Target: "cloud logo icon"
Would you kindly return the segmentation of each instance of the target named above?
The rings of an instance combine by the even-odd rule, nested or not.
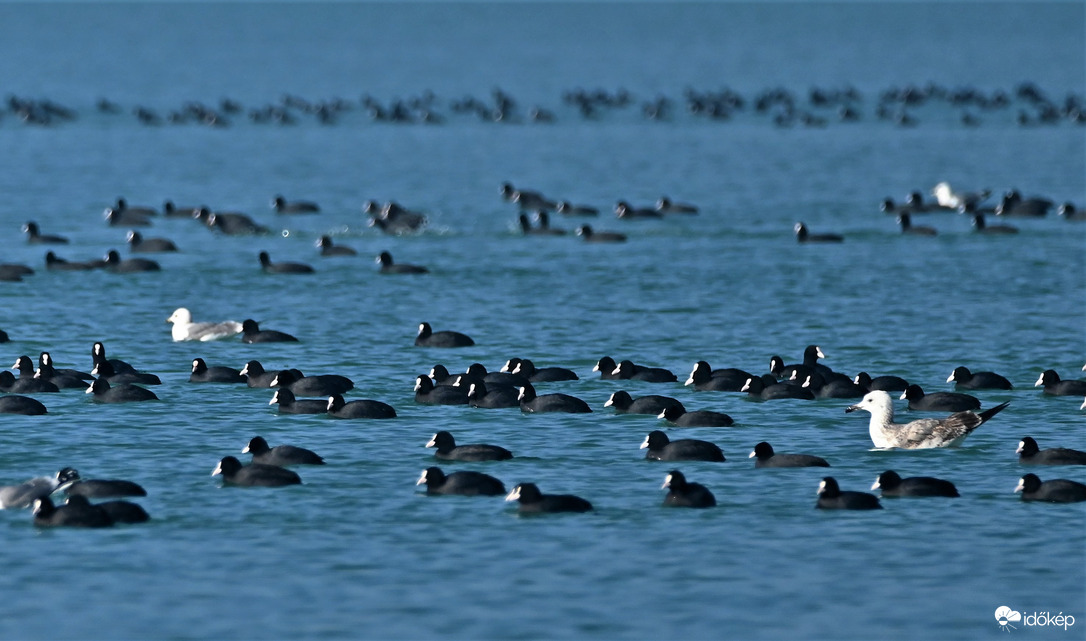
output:
[[[996,609],[994,615],[999,626],[1005,631],[1009,631],[1008,627],[1016,629],[1016,627],[1010,624],[1013,622],[1020,622],[1022,618],[1021,613],[1006,606],[1001,606]]]

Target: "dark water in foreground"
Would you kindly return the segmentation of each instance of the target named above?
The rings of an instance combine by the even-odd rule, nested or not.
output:
[[[965,216],[934,214],[915,220],[940,230],[935,238],[904,237],[877,203],[947,180],[960,189],[1011,189],[1086,205],[1086,144],[1079,124],[1019,126],[1016,87],[1031,81],[1056,100],[1084,92],[1084,14],[1082,4],[416,4],[180,4],[0,5],[2,90],[22,98],[50,99],[77,112],[79,118],[38,127],[3,113],[0,224],[10,239],[3,260],[33,265],[37,274],[0,288],[6,359],[49,350],[60,366],[89,368],[92,342],[162,377],[158,404],[96,406],[76,390],[41,396],[49,416],[3,418],[0,478],[8,484],[71,465],[88,477],[129,478],[146,486],[153,523],[101,531],[37,531],[26,512],[3,512],[7,563],[0,589],[2,638],[965,638],[1001,635],[992,614],[997,607],[1076,616],[1073,629],[1019,629],[1016,633],[1064,638],[1086,625],[1086,564],[1082,506],[1022,504],[1012,491],[1022,472],[1013,450],[1027,433],[1043,445],[1083,448],[1081,398],[1048,398],[1032,385],[1044,368],[1078,379],[1085,355],[1084,226],[1055,217],[998,221],[1020,227],[1014,236],[977,236]],[[694,391],[679,384],[601,381],[590,369],[604,354],[669,368],[684,380],[696,360],[763,373],[774,353],[796,362],[807,344],[819,344],[837,371],[900,375],[938,392],[954,366],[997,371],[1014,382],[1015,390],[975,392],[986,408],[1009,399],[1011,406],[954,450],[871,452],[865,415],[844,415],[845,400],[753,402],[738,394]],[[182,248],[151,275],[47,272],[42,247],[26,245],[18,227],[30,219],[72,240],[56,253],[82,261],[123,246],[126,228],[108,227],[99,212],[122,194],[135,204],[189,203],[248,213],[275,231],[264,237],[224,237],[187,220],[157,219],[144,235],[170,237]],[[416,405],[411,382],[438,362],[458,371],[477,361],[494,370],[514,355],[576,370],[579,381],[538,386],[586,399],[595,413],[573,416]],[[692,409],[716,409],[734,417],[736,427],[670,431],[720,444],[728,461],[676,466],[717,495],[716,510],[664,510],[659,486],[672,465],[646,462],[637,446],[661,420],[616,414],[602,405],[617,390],[673,395]],[[513,461],[442,467],[484,470],[508,486],[533,480],[546,492],[579,494],[596,505],[593,514],[521,519],[500,499],[422,496],[412,484],[433,460],[424,443],[438,430],[512,449]],[[189,384],[188,367],[194,357],[238,368],[247,361],[350,376],[358,386],[348,397],[383,399],[400,414],[395,421],[371,422],[274,414],[268,390]],[[763,439],[784,451],[821,454],[844,489],[866,489],[883,470],[951,479],[963,495],[957,500],[887,500],[879,513],[824,513],[812,509],[822,470],[754,470],[746,455]],[[592,226],[629,234],[626,244],[594,247],[576,238],[522,237],[497,189],[503,180],[604,210]],[[281,490],[222,489],[211,468],[256,435],[318,450],[330,465],[300,471],[304,485]],[[904,128],[875,116],[880,91],[931,82],[1011,95],[1008,108],[975,110],[980,126],[964,127],[959,109],[937,99],[907,109],[918,125]],[[172,343],[164,319],[184,305],[200,320],[250,317],[300,337],[300,344]],[[339,97],[355,106],[327,126],[297,108],[295,126],[252,123],[246,111],[279,102],[285,93],[314,102]],[[553,124],[485,122],[451,107],[467,94],[489,102],[497,86],[518,100],[522,118],[531,104],[555,112]],[[193,100],[215,106],[225,97],[244,105],[228,127],[139,124],[131,109],[142,105],[164,117]],[[386,105],[430,90],[444,125],[374,123],[358,105],[363,93]],[[360,207],[367,199],[399,201],[430,216],[423,234],[391,238],[367,226]],[[751,101],[773,86],[789,90],[826,125],[776,127]],[[699,216],[630,223],[609,213],[617,199],[647,205],[663,194],[701,206]],[[748,101],[725,122],[684,111],[684,91],[721,92],[726,85]],[[578,87],[629,91],[634,102],[584,117],[561,96]],[[860,122],[839,123],[832,108],[807,107],[811,86],[858,90]],[[411,346],[418,322],[472,334],[477,346],[448,352]],[[276,193],[319,201],[323,212],[313,217],[276,216],[266,203]],[[382,250],[432,271],[419,278],[379,276],[371,259]],[[259,251],[316,267],[312,276],[263,275],[255,258]],[[847,237],[842,245],[798,245],[790,231],[797,220]],[[312,244],[322,233],[358,250],[358,257],[320,258]],[[670,120],[648,121],[640,109],[660,95],[673,101]],[[1086,481],[1082,470],[1050,467],[1037,474]],[[99,97],[118,103],[118,115],[95,110]],[[554,215],[552,225],[570,230],[582,222]]]

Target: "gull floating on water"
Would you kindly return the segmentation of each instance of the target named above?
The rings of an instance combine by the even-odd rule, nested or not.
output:
[[[869,428],[870,437],[876,448],[891,448],[916,449],[958,446],[975,429],[1006,407],[1010,403],[1006,402],[979,413],[968,411],[954,413],[943,419],[928,418],[915,420],[904,424],[897,424],[892,421],[894,417],[892,399],[887,392],[879,390],[867,393],[858,404],[847,407],[846,413],[862,409],[871,413]]]
[[[209,341],[236,335],[244,331],[241,323],[232,320],[216,322],[193,322],[191,312],[186,308],[177,308],[166,321],[174,325],[171,330],[173,341]]]
[[[36,477],[17,485],[0,487],[0,509],[23,508],[29,507],[35,500],[47,497],[59,490],[65,489],[80,480],[78,472],[71,468],[66,467],[59,471],[52,477]]]

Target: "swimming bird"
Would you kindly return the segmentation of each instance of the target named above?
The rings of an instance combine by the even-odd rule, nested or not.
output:
[[[281,414],[323,414],[327,412],[327,401],[320,399],[297,399],[294,393],[288,387],[279,387],[274,393],[268,405],[278,405],[278,412]]]
[[[113,385],[131,384],[156,385],[161,384],[161,379],[156,374],[131,370],[123,372],[117,372],[112,365],[111,361],[103,359],[96,364],[91,373]]]
[[[69,496],[81,496],[89,498],[105,498],[126,497],[147,496],[147,490],[136,482],[120,479],[86,479],[79,477],[60,489]]]
[[[253,463],[279,466],[283,467],[293,465],[325,465],[323,457],[308,449],[289,445],[278,445],[274,447],[270,447],[266,440],[260,436],[254,436],[248,443],[241,453],[251,453]]]
[[[520,389],[518,399],[522,412],[531,413],[561,412],[566,413],[592,413],[591,409],[585,401],[574,396],[562,393],[553,393],[537,395],[536,391],[531,383],[525,383]]]
[[[557,201],[555,211],[560,214],[568,216],[596,216],[600,212],[597,208],[585,205],[575,205],[568,201]]]
[[[151,219],[148,215],[133,211],[119,210],[114,208],[107,208],[103,215],[107,222],[111,226],[149,226],[153,223]]]
[[[261,251],[258,256],[261,268],[265,273],[284,274],[308,274],[316,272],[312,267],[306,264],[295,262],[275,262],[271,261],[268,251]]]
[[[70,505],[55,506],[50,498],[46,496],[33,500],[33,524],[37,527],[109,527],[113,525],[113,520],[105,510],[82,500]]]
[[[69,244],[69,239],[63,236],[55,235],[42,234],[37,223],[33,221],[29,221],[23,225],[22,229],[27,235],[27,242],[33,244]]]
[[[1014,492],[1021,492],[1021,500],[1026,501],[1040,501],[1060,503],[1069,503],[1086,501],[1086,485],[1079,482],[1065,479],[1055,479],[1042,482],[1039,477],[1031,473],[1021,477]]]
[[[1050,199],[1039,197],[1024,198],[1017,189],[1012,189],[1004,194],[995,208],[995,214],[1001,216],[1045,217],[1049,210],[1054,206],[1054,202]]]
[[[249,360],[238,373],[245,376],[248,386],[254,388],[271,388],[273,382],[278,375],[279,371],[266,371],[261,363],[255,360]]]
[[[144,238],[141,233],[135,230],[130,230],[127,234],[126,239],[130,251],[135,252],[144,252],[148,253],[157,252],[175,252],[179,250],[174,242],[165,238]]]
[[[933,236],[937,235],[937,231],[933,226],[913,225],[911,221],[911,214],[904,212],[897,215],[897,220],[903,234],[925,236]]]
[[[716,506],[716,501],[711,491],[699,483],[689,482],[680,470],[672,470],[667,475],[660,489],[670,489],[663,502],[663,506],[674,507],[708,508]]]
[[[656,417],[666,420],[677,427],[728,427],[734,424],[733,418],[724,413],[707,410],[686,411],[680,407],[667,406]]]
[[[591,511],[593,507],[590,502],[578,496],[567,494],[543,494],[535,483],[520,483],[505,497],[505,501],[519,501],[518,512],[522,514],[531,513],[581,512]]]
[[[469,384],[467,395],[471,407],[491,409],[520,407],[520,392],[518,388],[503,386],[496,386],[492,389],[488,388],[484,381],[479,380]],[[455,384],[460,385],[459,381]]]
[[[126,361],[119,359],[111,359],[107,357],[104,343],[97,341],[92,346],[92,363],[95,368],[100,366],[103,362],[107,362],[112,369],[114,373],[135,373],[139,371],[136,368]],[[96,376],[92,370],[91,374],[87,374],[80,372],[74,372],[83,379],[90,381]]]
[[[464,470],[446,474],[439,467],[433,466],[424,470],[415,485],[425,485],[427,495],[436,495],[496,496],[505,494],[506,490],[503,483],[496,478],[480,472]]]
[[[791,399],[814,400],[814,393],[809,389],[793,384],[776,382],[772,374],[767,374],[762,377],[752,377],[748,379],[740,391],[747,392],[749,397],[754,399],[765,400]]]
[[[243,466],[235,456],[228,456],[221,459],[219,463],[212,472],[211,476],[222,475],[224,485],[275,487],[300,484],[302,480],[297,473],[280,466],[257,463],[252,463]]]
[[[816,398],[861,398],[868,392],[864,388],[850,380],[836,378],[828,382],[818,373],[807,375],[801,384],[802,388],[809,389],[813,392]]]
[[[979,399],[968,394],[952,392],[937,392],[929,394],[925,394],[923,389],[918,385],[910,383],[900,397],[901,400],[908,400],[908,406],[910,410],[919,411],[933,411],[956,412],[979,409],[981,405]]]
[[[292,335],[276,330],[261,330],[258,323],[255,320],[247,319],[242,322],[242,335],[241,342],[246,343],[294,342],[298,342],[298,339]]]
[[[650,460],[663,460],[667,461],[684,460],[694,460],[718,462],[722,462],[726,460],[724,455],[718,446],[710,442],[696,439],[679,439],[672,442],[664,431],[656,430],[650,432],[642,443],[639,449],[647,449],[645,459]]]
[[[340,394],[333,394],[328,397],[327,406],[327,413],[334,418],[345,419],[386,419],[395,418],[397,415],[393,407],[380,401],[365,399],[359,399],[346,402]]]
[[[94,504],[94,508],[105,511],[114,524],[123,523],[130,524],[146,522],[150,520],[150,515],[139,504],[123,500],[110,500]],[[86,497],[72,496],[66,502],[66,506],[77,505],[85,505]]]
[[[45,379],[36,377],[34,363],[27,355],[21,355],[16,360],[11,369],[19,372],[19,376],[13,384],[8,388],[8,392],[22,394],[51,393],[59,392],[59,387]]]
[[[1038,444],[1030,435],[1022,438],[1016,450],[1021,464],[1042,465],[1086,465],[1086,452],[1067,448],[1049,448],[1041,451]]]
[[[614,373],[617,368],[617,364],[611,356],[605,356],[600,358],[594,366],[592,372],[599,372],[601,380],[607,380],[616,379],[619,377]]]
[[[91,383],[85,393],[93,395],[93,401],[101,403],[116,403],[135,402],[159,400],[153,391],[128,383],[124,383],[113,387],[104,377],[100,376]]]
[[[660,218],[663,212],[653,208],[644,207],[644,208],[631,206],[628,202],[619,200],[614,207],[614,212],[616,217],[624,219],[645,219]]]
[[[273,199],[271,205],[275,212],[281,214],[294,214],[317,213],[321,210],[316,203],[308,201],[287,201],[282,195],[276,195]]]
[[[492,461],[513,459],[513,454],[508,450],[499,446],[487,444],[472,444],[457,446],[454,437],[450,432],[443,430],[434,434],[430,440],[426,443],[425,448],[435,448],[435,458],[454,461]]]
[[[395,263],[391,254],[387,251],[382,251],[380,255],[375,260],[380,266],[379,272],[385,274],[422,274],[429,273],[429,269],[423,266],[405,263]]]
[[[224,366],[215,366],[209,367],[202,358],[197,358],[192,361],[191,375],[190,373],[189,382],[200,383],[246,383],[248,379],[240,374],[239,370]]]
[[[419,324],[418,333],[414,342],[415,346],[436,347],[445,348],[462,347],[475,345],[474,340],[462,333],[449,330],[434,332],[429,323],[424,322]]]
[[[431,405],[466,405],[470,402],[468,397],[469,387],[465,386],[442,385],[436,386],[428,376],[420,375],[416,377],[414,389],[416,403]]]
[[[228,235],[260,235],[269,233],[268,228],[255,222],[250,216],[235,212],[213,212],[205,207],[194,214],[195,218],[204,222],[209,229]]]
[[[105,265],[105,261],[100,259],[88,261],[72,261],[59,257],[52,251],[48,251],[45,255],[45,261],[46,269],[52,271],[86,271],[103,268]]]
[[[874,391],[867,393],[858,404],[847,407],[846,413],[858,410],[870,411],[869,433],[875,448],[917,449],[958,446],[971,432],[1005,408],[1009,401],[976,414],[971,411],[957,412],[944,419],[924,418],[901,424],[893,423],[894,414],[891,396],[886,391]]]
[[[0,398],[0,413],[28,415],[43,415],[47,413],[46,406],[39,401],[30,397],[16,394],[10,394]],[[11,376],[11,372],[4,372],[5,375]]]
[[[648,395],[639,397],[635,399],[625,390],[619,390],[611,394],[603,407],[613,407],[616,413],[623,414],[650,414],[658,417],[666,408],[678,408],[682,413],[686,411],[682,403],[675,398],[659,395]]]
[[[320,250],[320,256],[352,256],[357,255],[357,251],[350,247],[335,244],[330,235],[322,235],[315,244]]]
[[[838,243],[843,242],[844,238],[842,235],[834,233],[824,233],[812,234],[804,222],[797,222],[794,226],[794,231],[796,238],[799,243]]]
[[[834,477],[825,477],[819,484],[816,508],[821,509],[848,509],[852,510],[873,509],[882,509],[879,499],[875,495],[864,492],[852,491],[842,491]]]
[[[772,467],[790,468],[801,467],[830,467],[830,465],[824,458],[806,454],[778,454],[768,442],[763,441],[758,443],[748,457],[755,458],[755,468]]]
[[[544,382],[553,382],[575,380],[580,380],[575,372],[567,368],[553,366],[537,368],[532,360],[528,359],[509,359],[517,361],[509,371],[512,374],[524,377],[529,381],[533,383]]]
[[[1040,376],[1034,386],[1043,386],[1043,390],[1044,394],[1059,396],[1081,396],[1086,395],[1086,381],[1080,380],[1061,380],[1059,374],[1054,370],[1050,369],[1044,371]]]
[[[657,211],[663,214],[697,214],[699,210],[697,206],[691,204],[672,201],[668,196],[661,196],[657,201],[655,207]]]
[[[871,487],[872,490],[881,490],[882,497],[930,497],[934,496],[949,497],[959,497],[960,495],[954,484],[948,481],[932,477],[915,477],[903,478],[893,470],[888,470],[879,475]]]
[[[383,206],[379,206],[373,201],[368,201],[363,210],[371,216],[370,225],[390,234],[401,235],[417,231],[423,227],[427,221],[426,217],[421,213],[409,210],[393,201],[388,202]]]
[[[166,321],[173,324],[171,331],[173,341],[209,341],[236,335],[243,331],[242,323],[230,320],[215,322],[194,322],[190,311],[183,307],[175,310]]]
[[[962,211],[967,208],[976,206],[988,198],[990,194],[990,190],[986,190],[979,192],[958,192],[953,190],[948,182],[939,182],[932,190],[931,193],[936,199],[939,206],[948,209]]]
[[[1005,377],[990,371],[985,371],[973,373],[966,366],[960,366],[955,368],[946,382],[955,382],[955,387],[963,389],[992,389],[1011,390],[1012,386],[1009,380]]]
[[[59,389],[85,389],[89,381],[82,378],[57,371],[49,362],[40,363],[33,377],[45,381],[55,386]]]
[[[595,231],[590,225],[581,225],[576,230],[576,234],[584,239],[585,242],[598,243],[610,243],[625,242],[628,237],[623,233],[604,231],[605,232]]]
[[[860,371],[854,378],[853,381],[867,392],[869,391],[876,390],[903,392],[908,388],[909,382],[901,377],[890,375],[885,375],[872,378],[867,372]]]
[[[19,484],[0,487],[0,509],[16,509],[30,507],[35,499],[47,497],[57,491],[62,491],[80,479],[78,471],[70,467],[64,467],[51,477],[36,477]]]
[[[975,233],[991,235],[998,235],[1015,234],[1019,233],[1018,228],[1008,225],[988,225],[983,214],[979,213],[975,213],[972,217],[973,224]]]
[[[657,383],[677,382],[677,376],[669,370],[665,368],[640,366],[628,359],[619,362],[612,372],[615,378],[622,380],[634,380]]]
[[[122,259],[118,251],[110,249],[105,256],[103,268],[107,271],[114,273],[131,273],[157,271],[161,271],[161,266],[155,261],[143,258],[134,258]]]
[[[698,361],[694,366],[688,378],[683,385],[692,386],[696,389],[703,391],[740,391],[748,379],[753,377],[750,373],[736,368],[713,370],[707,361]]]

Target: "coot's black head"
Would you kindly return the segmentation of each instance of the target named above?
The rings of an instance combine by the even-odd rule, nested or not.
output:
[[[626,359],[618,363],[611,373],[615,375],[618,375],[623,378],[629,378],[634,374],[635,368],[635,364],[630,360]]]
[[[752,452],[751,456],[760,460],[771,458],[775,454],[773,447],[767,442],[764,441],[757,444]]]
[[[45,496],[34,500],[32,510],[32,512],[35,517],[47,518],[53,514],[56,510],[55,506],[49,497]]]
[[[429,487],[434,487],[442,485],[446,481],[446,476],[442,470],[438,467],[434,466],[424,470],[415,485],[420,485],[424,484]]]
[[[288,387],[279,387],[274,393],[269,405],[278,404],[284,404],[288,405],[293,403],[297,400],[294,394]]]
[[[682,472],[678,470],[672,470],[667,475],[661,488],[668,488],[681,493],[687,486],[687,482]]]
[[[1038,443],[1030,435],[1022,438],[1016,451],[1016,453],[1026,457],[1032,456],[1036,454],[1040,451]]]
[[[110,389],[110,385],[104,376],[100,376],[92,382],[86,391],[89,394],[98,394],[106,392]]]
[[[191,372],[195,374],[207,371],[207,366],[205,361],[201,358],[195,358],[192,362]]]
[[[344,408],[345,402],[341,394],[333,394],[329,396],[327,404],[327,410],[330,412],[334,412]]]
[[[530,383],[526,383],[519,388],[518,400],[522,403],[530,402],[537,397],[534,387]]]
[[[446,451],[456,448],[454,436],[450,432],[442,430],[434,434],[430,440],[426,445],[426,447],[434,447],[440,452]]]
[[[667,446],[670,442],[670,440],[666,433],[660,430],[654,430],[648,434],[641,446],[641,449],[657,450]]]
[[[972,375],[969,369],[964,366],[959,366],[954,369],[948,381],[962,381],[970,379]]]
[[[616,364],[612,357],[608,356],[604,356],[598,360],[597,364],[594,366],[593,371],[598,371],[602,373],[608,374],[614,370],[616,366]]]
[[[390,252],[386,251],[382,251],[378,257],[377,262],[383,266],[390,266],[394,264],[394,262]],[[420,332],[421,335],[421,329]]]
[[[261,363],[256,360],[251,360],[246,363],[241,372],[246,375],[257,376],[264,373],[265,371]]]
[[[892,470],[887,470],[878,476],[871,489],[878,489],[891,490],[901,485],[902,479],[899,474]]]
[[[259,259],[261,266],[266,267],[271,263],[269,255],[267,251],[261,251],[259,254]]]
[[[221,459],[219,463],[211,474],[213,476],[221,474],[225,477],[232,476],[242,469],[242,464],[239,459],[233,456],[228,456]]]
[[[242,322],[243,333],[247,334],[252,333],[259,332],[259,324],[255,320],[251,319],[247,319]]]
[[[428,393],[434,389],[434,383],[428,376],[422,375],[418,375],[416,379],[414,390],[417,393]]]
[[[426,322],[419,323],[417,338],[426,338],[432,334],[432,328],[430,324]]]
[[[255,457],[270,451],[269,445],[263,437],[259,436],[256,436],[251,439],[247,445],[242,451],[242,453],[252,453]]]
[[[773,355],[770,360],[770,372],[778,376],[783,372],[785,364],[782,358],[777,355]]]
[[[677,405],[668,404],[657,417],[670,421],[674,421],[680,417],[685,413],[682,408]]]
[[[505,501],[519,501],[522,503],[534,503],[541,502],[543,498],[540,489],[533,483],[520,483],[505,497]]]
[[[1042,482],[1040,478],[1034,474],[1028,473],[1020,478],[1019,482],[1014,492],[1033,493],[1040,489]]]
[[[284,387],[294,382],[300,378],[293,370],[280,370],[271,383],[271,387]]]
[[[615,407],[618,409],[624,409],[629,407],[633,402],[631,395],[622,389],[613,393],[603,406],[608,407]]]
[[[901,398],[911,401],[918,400],[924,396],[924,392],[920,386],[916,384],[910,384],[906,389]]]
[[[472,363],[467,369],[465,373],[470,377],[478,379],[481,379],[488,374],[487,368],[480,363]]]
[[[840,496],[841,492],[838,483],[834,477],[825,477],[821,481],[817,492],[820,497],[833,498]]]

